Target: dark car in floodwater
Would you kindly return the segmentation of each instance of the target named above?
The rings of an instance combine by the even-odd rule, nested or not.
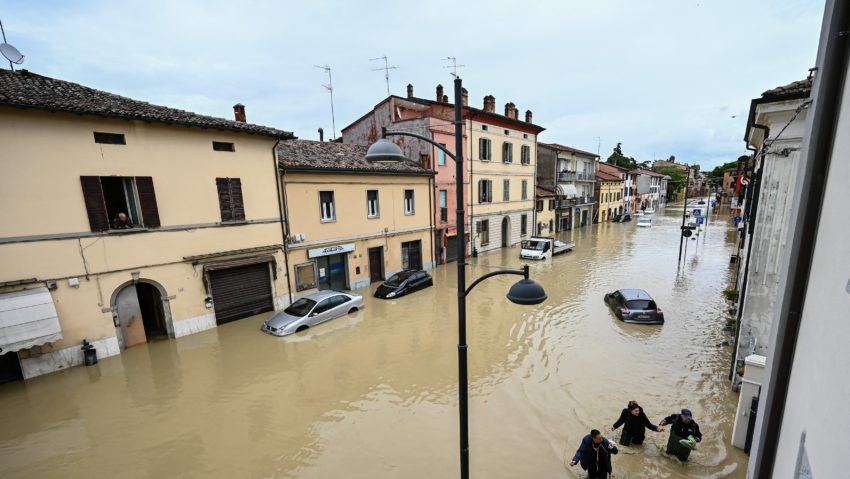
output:
[[[377,288],[373,296],[382,299],[390,299],[402,296],[433,285],[433,281],[430,275],[424,271],[418,270],[404,270],[393,275]]]
[[[620,223],[624,222],[628,222],[632,220],[631,215],[629,213],[625,213],[621,214],[615,215],[614,222],[618,222]]]
[[[610,293],[606,294],[604,299],[617,318],[626,323],[647,324],[664,324],[664,319],[663,311],[657,305],[655,301],[646,291],[638,289],[621,289]]]

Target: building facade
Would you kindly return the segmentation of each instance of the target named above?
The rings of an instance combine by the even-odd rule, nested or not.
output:
[[[622,197],[622,186],[623,180],[619,176],[601,169],[596,172],[596,178],[598,205],[598,211],[595,222],[605,222],[612,221],[616,215],[622,211],[622,206],[623,202]]]
[[[554,192],[542,187],[536,187],[535,225],[534,234],[536,235],[549,236],[553,235],[557,232],[556,225],[556,213],[557,196]]]
[[[0,138],[4,145],[0,189],[6,207],[0,214],[0,344],[8,374],[28,378],[83,363],[82,340],[92,343],[101,357],[118,354],[126,348],[160,338],[175,338],[258,313],[287,306],[289,300],[277,182],[274,147],[278,141],[293,138],[291,133],[246,123],[243,105],[234,106],[238,121],[215,118],[146,103],[24,71],[0,71]]]
[[[364,158],[368,147],[343,143],[296,140],[279,143],[277,148],[286,213],[289,214],[287,241],[293,295],[297,297],[318,290],[336,290],[357,289],[382,281],[398,271],[409,269],[431,269],[435,263],[433,239],[433,172],[413,162],[394,164],[370,163]]]
[[[556,217],[557,231],[564,231],[589,225],[594,221],[596,201],[595,193],[598,156],[592,153],[555,143],[548,144],[540,143],[538,149],[538,157],[537,180],[539,185],[551,189],[557,194],[556,205]]]

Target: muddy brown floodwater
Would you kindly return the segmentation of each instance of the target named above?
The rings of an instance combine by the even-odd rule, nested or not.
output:
[[[182,477],[417,478],[456,477],[458,466],[455,264],[434,270],[435,287],[396,300],[382,301],[367,297],[365,310],[293,337],[275,338],[258,331],[265,315],[246,319],[191,336],[134,347],[95,366],[72,369],[0,387],[0,477]],[[533,278],[545,285],[550,299],[535,308],[513,305],[504,298],[515,277],[499,276],[479,285],[469,299],[471,471],[475,478],[581,477],[578,469],[564,466],[590,428],[607,431],[629,399],[639,400],[654,423],[686,406],[692,409],[705,439],[686,465],[662,453],[668,435],[649,432],[643,446],[626,448],[614,458],[615,478],[745,477],[747,456],[729,444],[737,397],[725,381],[731,350],[722,343],[724,300],[721,293],[728,281],[734,231],[726,220],[712,220],[705,238],[690,242],[682,269],[677,268],[678,228],[681,211],[670,207],[655,214],[652,229],[638,229],[634,223],[596,225],[565,235],[577,241],[575,252],[531,265]],[[655,296],[668,320],[664,326],[626,325],[614,319],[602,301],[603,293],[622,287],[644,288]],[[518,247],[472,259],[471,279],[500,266],[519,267]],[[619,442],[619,432],[608,435]]]

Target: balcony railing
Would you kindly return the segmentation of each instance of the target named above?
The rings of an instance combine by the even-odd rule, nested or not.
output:
[[[575,201],[572,199],[567,199],[565,200],[557,200],[556,203],[556,209],[567,209],[572,207],[575,206]]]
[[[568,171],[563,171],[558,173],[558,182],[580,181],[595,182],[595,173],[574,172]]]
[[[578,205],[591,204],[596,202],[596,198],[592,196],[582,196],[580,197],[576,197],[574,201],[575,201],[577,206]]]

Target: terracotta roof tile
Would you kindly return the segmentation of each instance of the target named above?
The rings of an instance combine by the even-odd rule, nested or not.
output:
[[[813,78],[807,78],[803,80],[796,81],[786,85],[777,87],[766,91],[761,94],[762,98],[773,98],[791,96],[796,96],[800,95],[804,96],[808,96],[812,88]]]
[[[579,154],[594,157],[598,157],[598,155],[594,153],[585,151],[567,146],[556,143],[543,143],[541,142],[538,144],[557,150],[577,154]]]
[[[153,104],[90,88],[81,85],[36,74],[26,70],[14,71],[0,69],[0,106],[6,106],[93,115],[99,116],[214,129],[254,134],[282,139],[296,138],[292,133],[264,126],[224,119]]]
[[[596,172],[596,177],[605,181],[624,181],[618,176],[601,170]]]
[[[536,196],[539,197],[555,197],[557,196],[555,192],[543,187],[537,186],[536,189]]]
[[[365,157],[368,147],[360,145],[335,142],[324,142],[305,140],[281,141],[277,148],[278,159],[281,170],[286,171],[347,171],[363,173],[393,174],[402,175],[435,175],[434,171],[426,169],[412,161],[396,163],[371,163]]]

